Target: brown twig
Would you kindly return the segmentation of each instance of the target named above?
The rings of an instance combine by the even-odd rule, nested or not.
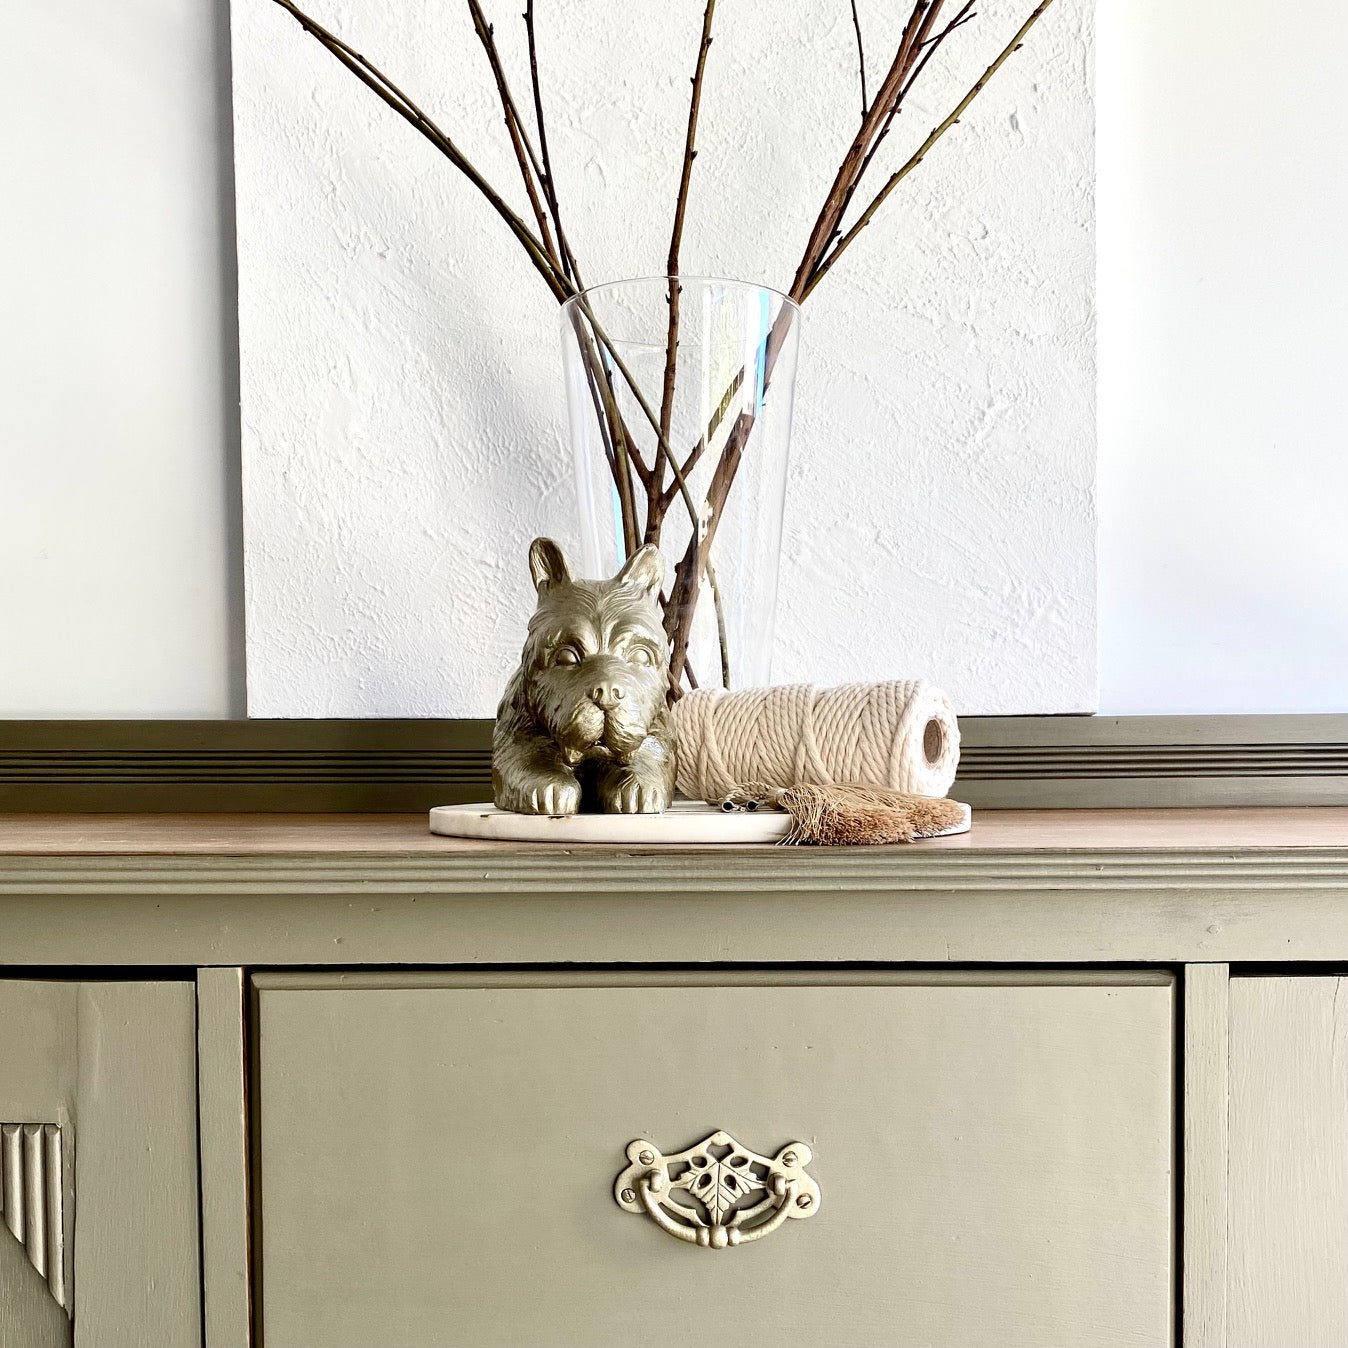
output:
[[[713,410],[706,427],[682,465],[681,470],[685,476],[691,473],[708,449],[711,439],[715,436],[741,387],[747,372],[746,366],[742,366],[728,383],[721,399]],[[663,509],[667,509],[678,489],[677,481],[667,489],[661,503]]]
[[[568,310],[576,336],[602,437],[606,430],[605,447],[618,498],[624,558],[630,556],[638,549],[640,537],[632,478],[634,473],[640,480],[644,472],[617,404],[610,373],[579,315],[587,311],[574,307]]]
[[[957,14],[955,18],[940,32],[926,39],[922,46],[931,47],[940,43],[956,29],[971,20],[976,15],[972,9],[972,0],[966,3]],[[921,68],[919,64],[909,82],[910,83],[915,79]]]
[[[706,523],[700,548],[694,538],[677,568],[667,613],[667,630],[670,616],[696,605],[700,577],[755,420],[751,413],[741,413],[722,451],[709,490],[704,515]],[[933,44],[929,34],[940,0],[927,4],[917,1],[890,72],[866,118],[873,132],[881,124],[875,114],[887,98],[900,100],[916,70],[967,15],[958,15]],[[932,134],[917,155],[894,176],[864,216],[802,284],[798,273],[799,300],[803,301],[887,195],[958,118],[1020,42],[1052,0],[1042,0],[1009,45],[945,121]],[[687,630],[671,631],[671,668],[677,677],[687,652]],[[770,380],[777,352],[786,332],[774,326],[765,355],[764,388]],[[849,154],[854,159],[852,190],[869,160],[864,151],[858,158],[854,153],[858,143],[864,144],[868,128],[865,122]],[[834,198],[844,173],[841,168],[829,197],[836,208],[846,199],[847,190]],[[884,116],[892,120],[893,101]]]
[[[532,94],[541,161],[541,175],[542,185],[557,235],[563,269],[579,290],[581,284],[578,271],[562,225],[555,182],[548,145],[539,74],[533,0],[526,0],[526,8],[523,16],[526,28]]]
[[[531,82],[541,150],[535,151],[515,101],[494,38],[494,33],[479,0],[467,0],[475,31],[487,54],[524,187],[554,265],[579,289],[579,269],[565,239],[547,160],[539,161],[547,142],[538,80],[531,0],[525,18],[530,48]],[[639,545],[641,532],[632,477],[636,477],[643,488],[649,489],[653,469],[647,468],[639,454],[618,408],[610,372],[587,336],[583,335],[582,354],[596,417],[609,429],[605,449],[619,499],[625,555],[630,556]],[[550,212],[558,243],[553,243],[547,217]],[[540,187],[547,204],[546,214],[538,195]]]
[[[869,107],[869,101],[867,96],[866,69],[862,30],[856,0],[851,0],[851,14],[855,33],[859,68],[862,120],[865,120]]]
[[[922,55],[916,63],[901,92],[901,100],[918,79],[927,64],[943,42],[958,28],[970,21],[974,16],[973,6],[974,0],[968,0],[957,13],[954,19],[939,32],[926,39],[922,45]]]
[[[622,376],[643,414],[657,437],[656,458],[666,461],[674,476],[676,487],[682,492],[696,531],[697,512],[695,503],[685,477],[660,427],[657,414],[642,391],[633,373],[618,353],[612,338],[598,324],[591,311],[586,310],[586,316],[596,338],[609,354],[609,358]]]
[[[877,134],[890,120],[922,43],[929,32],[943,0],[916,0],[892,64],[873,102],[866,109],[860,127],[839,168],[814,227],[792,287],[792,299],[799,298],[815,264],[836,235],[839,219],[866,165]],[[708,489],[701,530],[696,529],[678,566],[666,613],[666,628],[671,640],[671,669],[677,682],[687,655],[691,616],[723,510],[757,417],[750,410],[739,414],[721,451]],[[777,358],[790,324],[791,310],[783,309],[769,334],[764,354],[763,389],[770,383]],[[695,462],[709,440],[710,430],[691,454],[689,463]]]
[[[548,216],[539,197],[537,179],[543,175],[516,106],[494,38],[494,27],[488,22],[479,0],[467,0],[475,31],[486,53],[502,106],[505,123],[529,202],[543,242],[555,266],[564,271],[561,255],[552,237]]]
[[[700,532],[695,530],[683,557],[678,564],[666,614],[666,630],[671,640],[671,667],[676,683],[681,675],[691,633],[691,616],[696,604],[702,575],[708,565],[712,548],[728,495],[756,420],[755,410],[740,411],[721,451],[709,485],[703,515],[704,525]],[[770,330],[764,348],[760,395],[765,396],[771,382],[777,360],[791,326],[794,309],[783,304]]]
[[[863,110],[862,123],[842,163],[811,234],[792,289],[792,299],[808,279],[807,263],[821,255],[836,236],[840,218],[873,155],[877,136],[882,136],[893,119],[907,76],[944,0],[916,0],[896,53],[874,102]],[[677,567],[665,624],[671,640],[671,667],[677,679],[687,654],[692,609],[696,606],[702,571],[709,565],[711,547],[756,418],[753,411],[741,412],[733,425],[713,471],[704,509],[701,539],[696,531]],[[768,337],[764,354],[763,389],[766,393],[789,324],[790,310],[783,310]],[[691,467],[702,455],[714,431],[709,427],[684,467]],[[728,401],[724,399],[716,414],[718,425]]]
[[[910,159],[894,173],[855,223],[819,264],[803,290],[802,298],[807,297],[835,264],[843,252],[866,226],[892,191],[923,159],[936,142],[954,125],[1000,67],[1020,46],[1026,35],[1054,0],[1041,0],[1016,34],[954,109],[930,134]]]
[[[532,263],[559,302],[569,297],[575,288],[554,266],[543,244],[453,142],[415,103],[364,57],[302,11],[290,0],[274,0],[343,65],[436,147],[476,188],[503,220],[529,256]]]
[[[835,236],[838,222],[855,186],[868,151],[898,97],[911,64],[910,58],[920,29],[929,10],[941,4],[943,0],[915,0],[914,8],[907,22],[895,57],[850,146],[844,155],[812,229],[790,290],[791,299],[799,301],[816,265]]]
[[[659,420],[659,434],[667,444],[670,436],[676,382],[681,286],[680,279],[680,251],[693,165],[697,155],[696,134],[705,69],[712,38],[711,33],[716,0],[707,0],[692,83],[682,167],[667,262],[668,318],[664,375]],[[647,543],[658,539],[661,523],[659,504],[664,484],[664,460],[657,458],[655,476],[650,486],[645,535]],[[695,530],[698,524],[695,517],[692,522]]]
[[[535,151],[515,101],[494,37],[494,27],[488,22],[479,0],[466,0],[474,28],[488,58],[520,175],[546,248],[555,267],[577,285],[579,281],[573,257],[568,261],[569,250],[554,243],[547,216],[552,213],[559,239],[565,242],[555,210],[555,193],[549,197],[539,153]],[[632,479],[634,474],[643,486],[648,486],[650,475],[634,446],[617,405],[609,371],[587,340],[581,352],[597,417],[606,422],[611,435],[605,447],[619,500],[625,555],[630,556],[639,544],[640,531]],[[546,212],[539,196],[540,187],[549,204]],[[531,81],[537,75],[531,52]],[[536,99],[534,111],[538,114],[541,106]]]
[[[938,33],[927,37],[920,32],[913,48],[915,60],[879,130],[844,197],[842,207],[837,216],[830,244],[842,233],[842,222],[860,185],[894,121],[901,111],[904,100],[927,64],[947,37],[971,17],[973,0],[968,0],[954,20]],[[928,12],[928,20],[934,20],[940,0]],[[926,28],[929,33],[931,24],[927,23]]]
[[[864,179],[880,147],[902,109],[903,102],[918,73],[956,24],[933,37],[929,34],[945,0],[933,0],[912,34],[912,38],[907,48],[906,70],[890,103],[887,113],[845,192],[834,220],[832,233],[824,251],[841,232],[841,227],[856,191]]]
[[[606,351],[626,383],[656,437],[656,458],[665,460],[675,480],[675,487],[684,500],[692,528],[690,550],[699,560],[699,575],[705,571],[717,605],[717,621],[723,672],[729,669],[728,638],[719,597],[719,585],[709,556],[710,537],[704,547],[699,547],[701,533],[699,512],[685,475],[661,430],[656,412],[642,391],[634,375],[619,354],[613,340],[598,323],[591,309],[584,304],[585,297],[582,293],[573,312],[573,326],[577,326],[574,315],[578,311],[583,311],[596,339]],[[684,633],[682,657],[677,670],[671,662],[673,691],[677,694],[686,658],[687,640],[691,633],[691,610],[688,610]],[[678,621],[678,616],[666,605],[666,627],[669,631]],[[748,417],[751,427],[754,418],[749,414],[740,414]],[[728,673],[725,686],[729,686]]]

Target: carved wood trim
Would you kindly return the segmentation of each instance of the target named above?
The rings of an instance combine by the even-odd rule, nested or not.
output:
[[[54,1301],[69,1313],[65,1213],[67,1208],[62,1133],[58,1124],[0,1124],[0,1213],[11,1235],[24,1246],[30,1263],[46,1281]]]

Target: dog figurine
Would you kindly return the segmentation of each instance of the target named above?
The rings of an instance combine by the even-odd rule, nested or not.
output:
[[[666,707],[669,649],[657,598],[664,580],[664,560],[656,547],[647,544],[629,558],[615,577],[605,581],[573,580],[559,546],[541,537],[531,544],[528,560],[539,599],[529,624],[520,667],[510,680],[498,710],[493,743],[493,783],[496,808],[526,814],[562,815],[580,812],[661,813],[673,799],[676,767],[674,737]]]

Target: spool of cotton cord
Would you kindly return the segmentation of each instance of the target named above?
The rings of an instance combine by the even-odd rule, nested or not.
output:
[[[946,694],[927,681],[913,680],[847,685],[822,690],[810,685],[787,685],[749,690],[697,689],[683,696],[671,710],[678,746],[678,789],[686,796],[719,804],[748,784],[781,789],[810,785],[863,784],[922,797],[945,797],[954,780],[959,756],[959,726]]]

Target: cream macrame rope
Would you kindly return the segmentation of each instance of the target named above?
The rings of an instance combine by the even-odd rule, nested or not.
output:
[[[953,782],[960,750],[956,717],[945,694],[931,684],[915,680],[816,688],[810,685],[788,685],[731,692],[720,689],[695,690],[679,700],[672,713],[678,744],[678,789],[686,796],[713,801],[746,782],[785,787],[800,784],[868,783],[926,796],[945,796]]]

